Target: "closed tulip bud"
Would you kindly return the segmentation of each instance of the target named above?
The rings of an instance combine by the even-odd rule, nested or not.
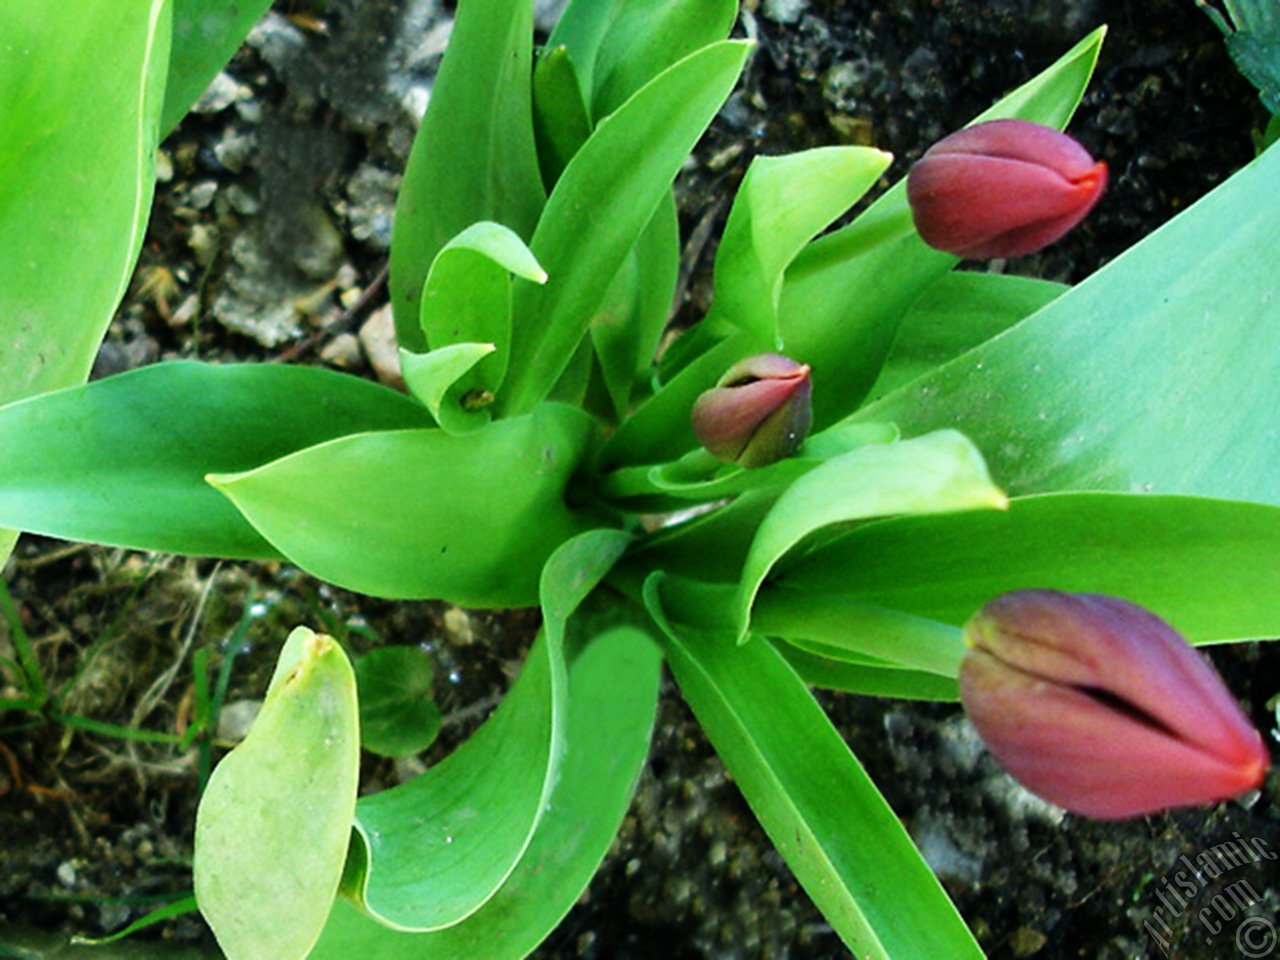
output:
[[[964,631],[969,645],[960,672],[961,698],[969,718],[999,763],[1030,791],[1067,810],[1100,819],[1118,819],[1231,798],[1260,787],[1270,760],[1262,741],[1213,668],[1166,623],[1142,607],[1112,597],[1023,589],[994,598],[968,622]]]
[[[918,233],[929,246],[966,258],[1012,257],[1034,252],[1061,238],[1084,218],[1100,198],[1107,181],[1106,163],[1094,161],[1078,142],[1058,130],[1025,121],[1008,119],[978,123],[952,134],[932,146],[910,172],[907,185],[908,199]]]
[[[694,430],[703,446],[718,459],[750,468],[766,466],[789,456],[798,450],[807,435],[811,414],[810,368],[778,354],[761,354],[743,360],[731,367],[714,388],[702,394],[694,404],[692,418]]]

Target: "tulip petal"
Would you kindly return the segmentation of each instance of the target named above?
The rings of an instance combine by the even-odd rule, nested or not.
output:
[[[1270,761],[1265,746],[1211,666],[1166,624],[1152,613],[1118,598],[1027,589],[1003,595],[988,603],[965,629],[971,645],[961,669],[961,696],[971,720],[1000,763],[1031,791],[1067,809],[1102,819],[1135,816],[1167,808],[1213,802],[1258,788]]]

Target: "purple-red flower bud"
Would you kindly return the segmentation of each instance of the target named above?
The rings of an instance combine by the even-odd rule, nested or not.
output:
[[[800,448],[808,432],[811,415],[811,393],[810,368],[778,354],[761,354],[741,360],[729,369],[714,388],[703,393],[695,402],[692,412],[693,428],[703,446],[717,458],[749,468],[766,466],[792,455]]]
[[[1265,745],[1213,668],[1164,621],[1141,607],[1113,597],[1022,589],[989,601],[966,625],[967,650],[960,672],[961,699],[972,723],[999,763],[1031,792],[1070,811],[1101,819],[1118,819],[1231,798],[1260,787],[1270,761]]]
[[[966,258],[1012,257],[1032,253],[1056,241],[1078,224],[1098,201],[1107,183],[1106,163],[1096,162],[1077,141],[1055,129],[1021,120],[1007,119],[984,122],[957,131],[930,147],[908,176],[907,191],[916,229],[929,246]]]

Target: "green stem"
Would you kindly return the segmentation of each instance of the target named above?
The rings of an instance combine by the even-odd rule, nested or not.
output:
[[[819,642],[828,646],[952,678],[957,677],[965,649],[963,631],[958,627],[905,613],[830,595],[809,593],[778,587],[766,587],[757,597],[751,613],[751,629],[754,633]]]

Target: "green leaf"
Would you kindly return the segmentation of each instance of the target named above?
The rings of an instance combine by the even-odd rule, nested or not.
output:
[[[969,272],[953,272],[944,275],[928,287],[905,315],[892,348],[869,395],[877,399],[898,387],[928,373],[1008,329],[1054,300],[1069,288],[1064,284],[1012,275]]]
[[[818,429],[853,412],[870,390],[891,347],[903,315],[928,285],[951,269],[957,258],[928,248],[914,231],[903,179],[890,189],[853,223],[810,244],[796,259],[786,275],[780,309],[780,330],[790,356],[813,367],[814,426]],[[1061,128],[1065,126],[1083,93],[1099,53],[1103,30],[1096,30],[1050,67],[973,120],[1015,117]]]
[[[620,827],[647,752],[661,673],[661,655],[649,637],[632,627],[618,627],[593,638],[569,666],[569,704],[563,759],[549,802],[525,853],[508,879],[480,909],[459,924],[432,933],[408,933],[381,926],[340,899],[310,960],[346,960],[363,955],[385,960],[505,960],[528,955],[556,926],[580,896]]]
[[[551,191],[568,163],[590,136],[591,126],[576,68],[567,48],[561,46],[543,50],[536,62],[533,81],[534,129],[544,187]]]
[[[579,410],[547,403],[529,416],[497,422],[462,436],[435,430],[403,430],[350,436],[314,446],[244,473],[211,475],[209,479],[282,554],[315,575],[356,591],[392,598],[433,598],[473,607],[524,607],[536,603],[538,570],[559,544],[593,523],[590,515],[572,510],[565,502],[565,486],[580,464],[593,433],[591,420]]]
[[[979,948],[895,815],[797,675],[770,642],[758,642],[740,646],[724,641],[721,631],[709,633],[666,622],[658,573],[645,586],[646,603],[665,630],[667,659],[681,691],[760,822],[824,916],[856,956],[890,960],[956,960],[982,957]]]
[[[807,685],[862,695],[902,698],[917,700],[953,702],[959,699],[958,682],[929,672],[869,665],[821,656],[782,640],[775,642],[775,647]]]
[[[548,201],[530,245],[551,279],[543,286],[517,282],[515,291],[512,363],[499,405],[507,415],[526,412],[547,395],[570,361],[615,274],[649,222],[688,153],[732,89],[749,48],[745,43],[725,41],[697,52],[666,70],[598,126],[565,170]]]
[[[1280,504],[1280,445],[1274,443],[1275,411],[1280,408],[1280,343],[1273,334],[1280,322],[1280,305],[1272,281],[1274,253],[1280,246],[1280,196],[1270,187],[1280,176],[1280,152],[1270,150],[1188,210],[1013,329],[860,411],[859,418],[895,420],[909,433],[958,423],[986,454],[993,472],[1013,494],[1084,489],[1202,495]]]
[[[680,256],[679,226],[674,194],[666,192],[652,219],[619,269],[590,325],[591,339],[617,420],[622,420],[630,411],[632,394],[637,384],[648,371],[670,314],[676,286]]]
[[[398,787],[362,798],[357,808],[356,826],[364,845],[367,868],[358,892],[363,908],[382,921],[405,930],[431,930],[453,925],[475,912],[507,878],[526,847],[553,778],[560,745],[564,701],[563,654],[557,643],[543,630],[530,652],[519,678],[494,715],[462,747],[421,776]]]
[[[473,382],[467,375],[483,360],[497,350],[493,343],[456,343],[421,354],[400,350],[401,371],[406,385],[412,394],[420,399],[443,429],[452,434],[466,433],[484,426],[490,420],[482,406],[467,410],[467,396],[491,398],[492,394],[483,387],[473,387],[466,393],[459,394],[458,385],[462,382]]]
[[[361,431],[425,426],[428,422],[424,409],[403,395],[356,378],[316,369],[278,365],[216,366],[184,362],[155,365],[95,383],[52,393],[0,408],[0,430],[6,453],[0,465],[0,524],[58,537],[168,552],[231,557],[269,557],[278,555],[221,495],[204,483],[206,473],[246,470],[326,440]]]
[[[143,238],[154,188],[154,164],[170,49],[171,13],[167,0],[121,3],[75,0],[53,4],[41,0],[6,0],[4,7],[4,55],[0,57],[0,251],[0,383],[0,404],[82,382],[87,376],[97,349],[130,279]]]
[[[588,101],[593,85],[593,72],[599,48],[622,0],[570,0],[561,14],[547,42],[547,49],[564,48],[574,67],[582,87],[581,97],[585,105]]]
[[[990,598],[1015,588],[1045,588],[1115,595],[1147,607],[1172,623],[1194,643],[1280,637],[1280,614],[1273,599],[1280,591],[1280,508],[1243,502],[1166,496],[1074,493],[1012,499],[1008,511],[897,518],[864,526],[787,567],[780,583],[796,591],[834,595],[960,626]]]
[[[479,221],[494,221],[526,238],[532,235],[545,199],[534,140],[532,113],[532,6],[525,0],[466,0],[457,12],[449,46],[433,86],[430,105],[417,136],[396,206],[391,262],[391,291],[399,346],[416,353],[428,347],[418,322],[424,282],[437,253],[455,236]],[[462,340],[486,340],[469,335]]]
[[[835,524],[897,514],[935,513],[979,509],[1002,509],[1007,503],[1003,493],[992,484],[979,454],[965,438],[952,431],[943,431],[889,445],[870,445],[832,460],[793,483],[760,524],[745,562],[734,616],[740,640],[746,636],[752,603],[759,588],[776,562],[812,533]]]
[[[524,854],[556,782],[565,733],[566,685],[563,639],[565,620],[605,573],[630,540],[625,534],[597,529],[566,543],[548,562],[541,583],[547,619],[518,680],[497,711],[476,734],[446,760],[410,783],[360,800],[356,825],[365,844],[367,869],[360,892],[364,908],[383,921],[404,930],[427,931],[448,928],[474,914],[500,889]]]
[[[758,156],[753,160],[738,191],[717,252],[715,264],[715,308],[720,315],[780,350],[785,349],[778,328],[778,308],[785,270],[803,247],[853,205],[876,181],[892,159],[889,154],[863,147],[825,147],[779,157]]]
[[[659,74],[684,57],[727,38],[738,14],[737,0],[631,0],[614,8],[614,14],[601,41],[589,79],[592,84],[589,113],[597,122],[615,111],[637,91]]]
[[[161,125],[163,136],[173,130],[244,41],[251,28],[270,6],[270,0],[173,0],[173,44],[169,60],[168,82]]]
[[[350,836],[359,775],[359,733],[354,672],[339,646],[330,638],[299,627],[286,640],[259,716],[244,741],[216,767],[200,803],[196,825],[194,876],[197,902],[230,960],[303,960],[320,934],[338,889]]]
[[[354,665],[359,695],[359,709],[362,746],[370,752],[389,757],[401,757],[426,749],[435,739],[440,729],[442,717],[431,696],[434,671],[426,655],[416,647],[397,646],[375,648],[360,656]]]

